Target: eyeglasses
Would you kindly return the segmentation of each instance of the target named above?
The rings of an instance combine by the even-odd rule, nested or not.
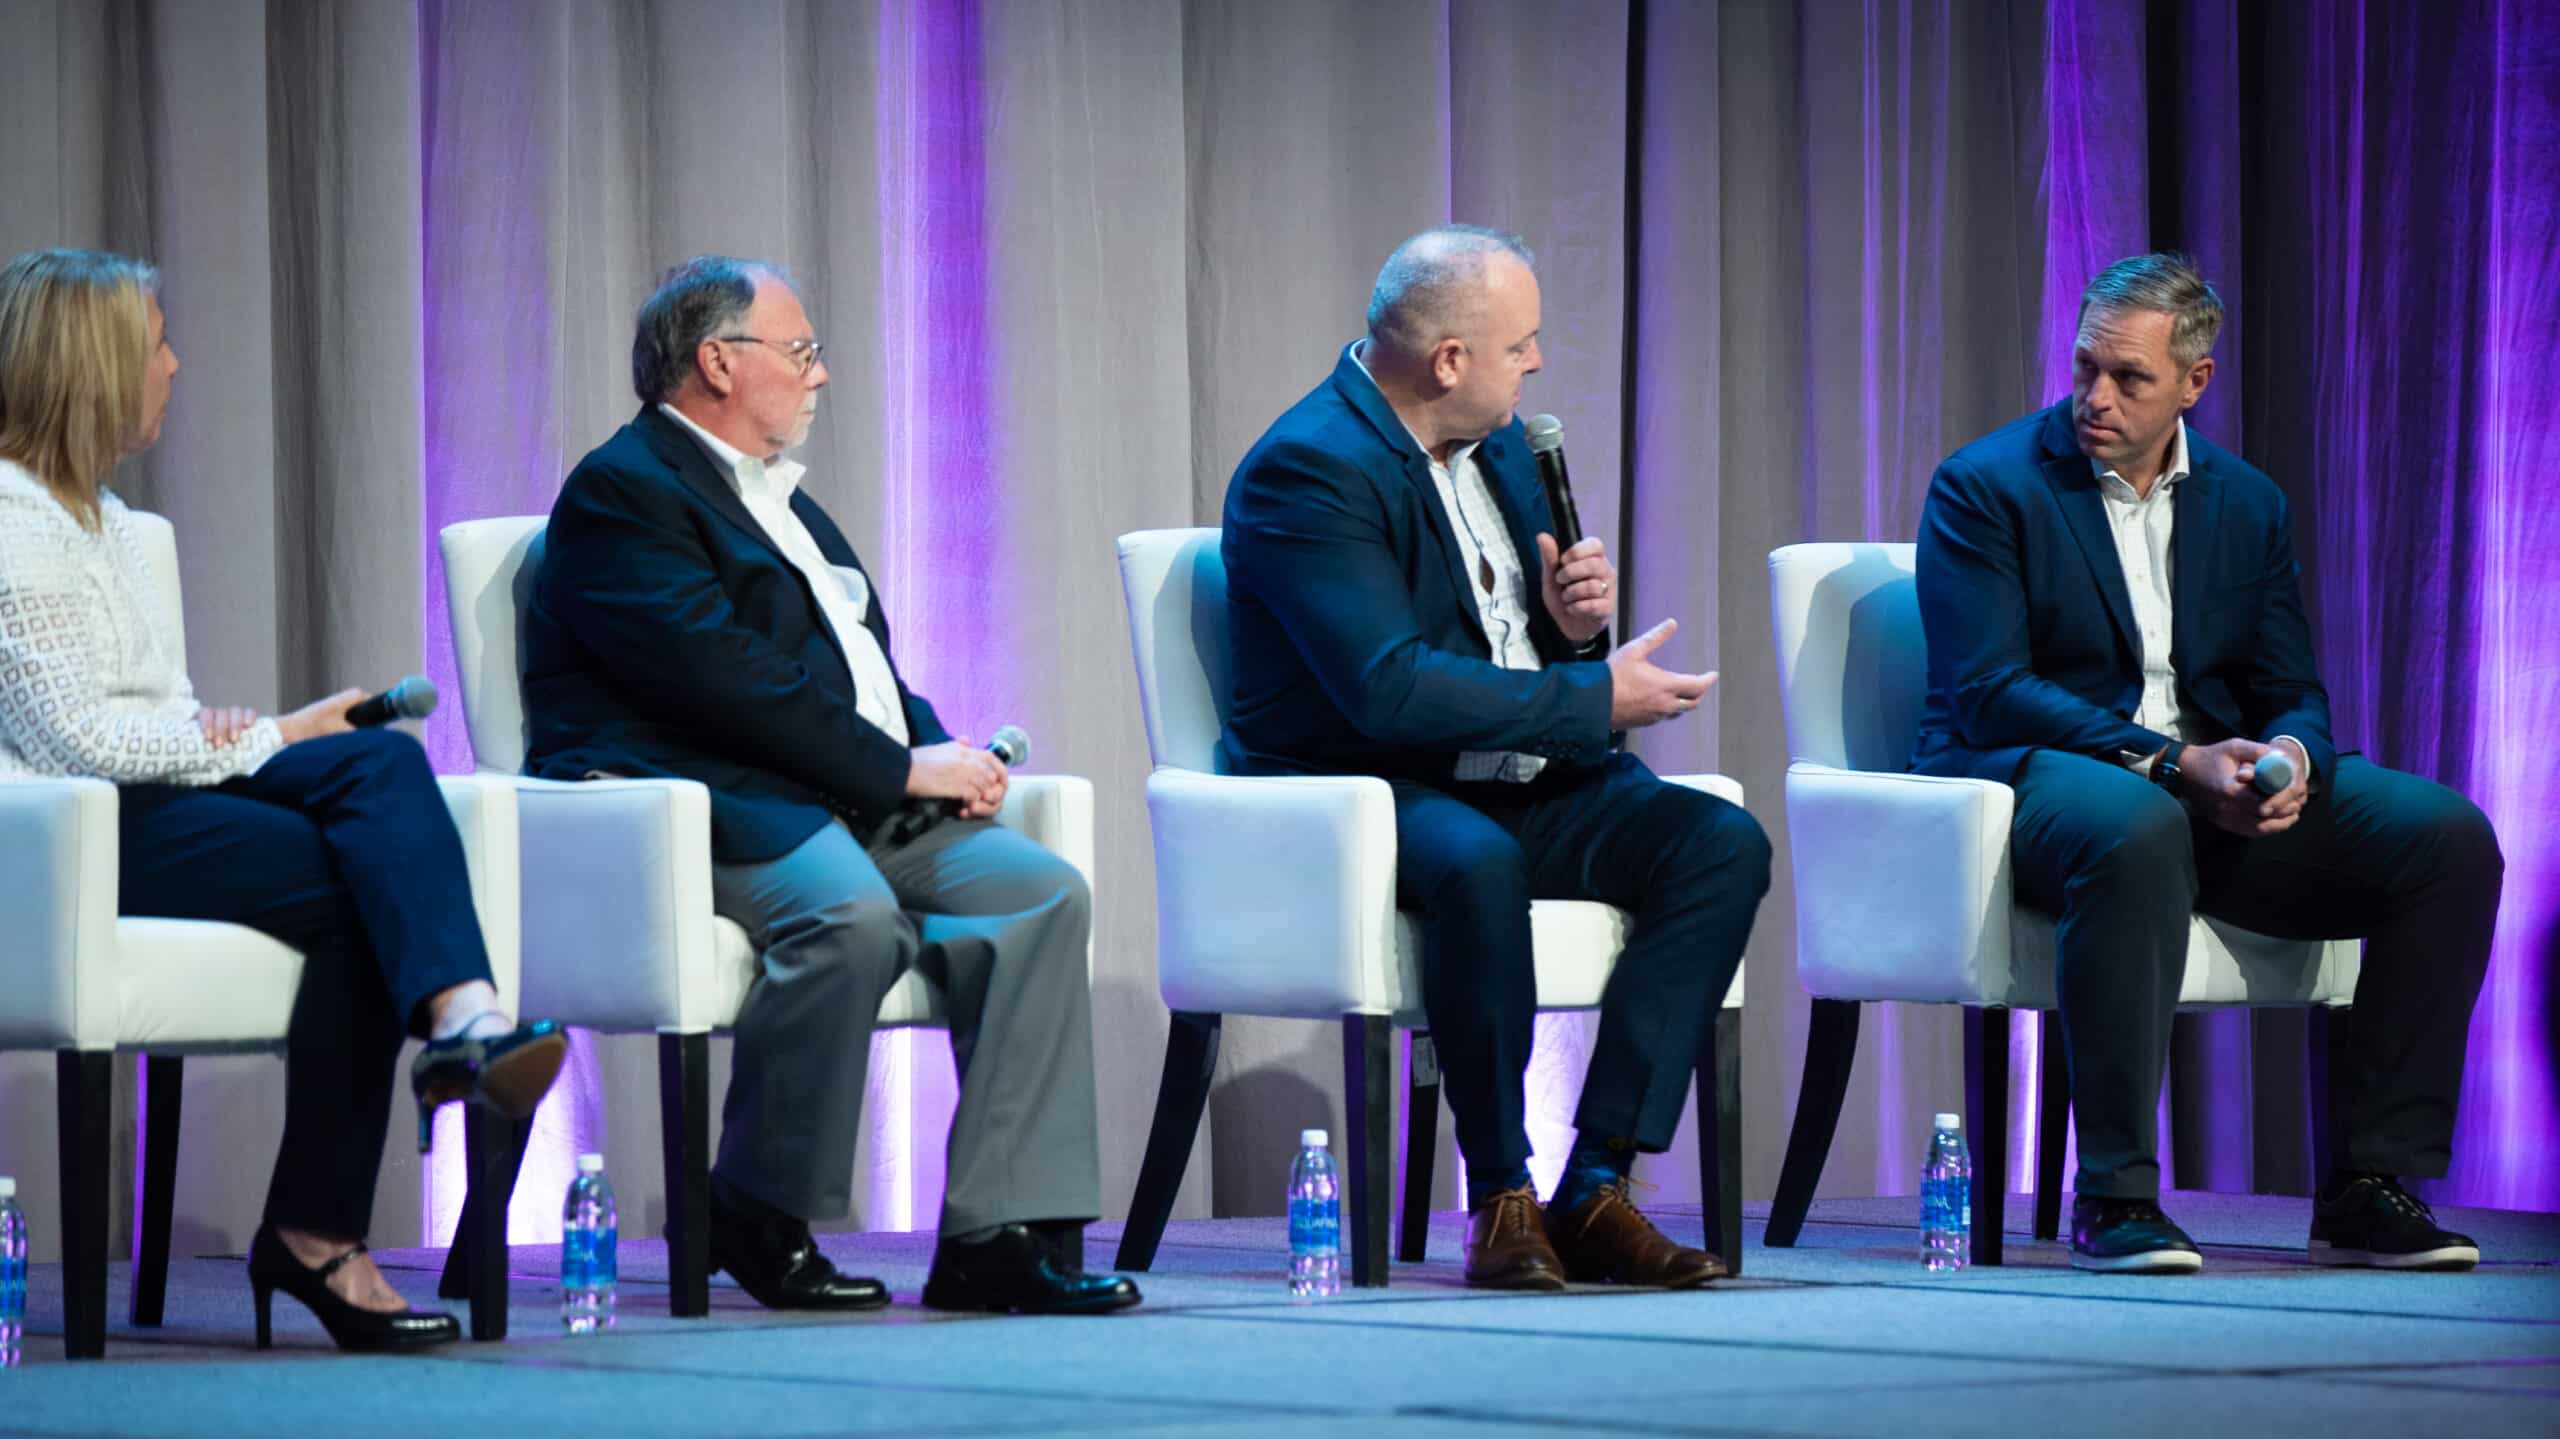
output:
[[[724,342],[761,344],[776,349],[792,363],[799,374],[806,375],[821,358],[826,347],[823,343],[807,339],[780,341],[747,335],[713,337]]]

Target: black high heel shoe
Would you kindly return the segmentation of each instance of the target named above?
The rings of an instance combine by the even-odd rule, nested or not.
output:
[[[566,1034],[555,1021],[544,1020],[520,1024],[507,1034],[477,1037],[464,1034],[428,1042],[412,1063],[412,1087],[417,1106],[420,1154],[431,1148],[433,1109],[451,1100],[477,1102],[514,1121],[531,1115],[554,1081],[566,1056]]]
[[[272,1348],[271,1313],[273,1293],[279,1289],[302,1303],[316,1316],[339,1349],[352,1352],[401,1351],[458,1340],[462,1331],[455,1317],[445,1312],[412,1310],[381,1312],[362,1308],[343,1299],[327,1287],[327,1280],[353,1257],[368,1252],[361,1242],[316,1269],[305,1267],[275,1235],[272,1226],[262,1225],[249,1248],[248,1268],[255,1306],[256,1347],[261,1350]]]

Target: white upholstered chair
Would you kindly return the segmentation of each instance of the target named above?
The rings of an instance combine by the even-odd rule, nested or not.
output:
[[[1217,774],[1215,754],[1229,696],[1226,585],[1216,528],[1142,531],[1119,537],[1118,551],[1153,770],[1147,782],[1157,875],[1160,989],[1173,1015],[1157,1109],[1116,1267],[1144,1271],[1152,1262],[1200,1125],[1224,1014],[1338,1020],[1343,1027],[1350,1248],[1355,1286],[1386,1285],[1392,1113],[1389,1073],[1393,1030],[1416,1030],[1409,1076],[1407,1171],[1398,1258],[1423,1259],[1439,1100],[1418,979],[1419,935],[1413,916],[1395,908],[1396,828],[1389,784],[1368,776],[1247,777]],[[1743,981],[1738,970],[1698,1063],[1700,1168],[1711,1246],[1740,1273],[1739,1020]],[[1535,901],[1531,910],[1541,1011],[1595,1010],[1627,934],[1628,915],[1597,901]],[[1720,774],[1677,779],[1740,804],[1742,789]]]
[[[519,617],[539,565],[544,518],[519,515],[446,526],[440,539],[458,668],[476,765],[483,774],[508,776],[517,789],[523,837],[522,879],[527,1011],[607,1033],[655,1033],[659,1038],[661,1126],[669,1215],[670,1305],[677,1316],[708,1312],[708,1039],[731,1027],[760,966],[743,928],[713,913],[709,794],[698,782],[659,779],[539,780],[520,776],[526,745],[518,656]],[[1082,777],[1016,774],[998,820],[1075,865],[1089,883],[1093,880],[1092,789]],[[882,1027],[947,1025],[943,995],[918,972],[909,971],[885,995],[877,1020]]]
[[[1770,1245],[1792,1245],[1812,1198],[1845,1095],[1862,1001],[1894,1001],[1965,1006],[1966,1102],[1975,1168],[1971,1233],[1975,1263],[1999,1264],[2006,1174],[2007,1058],[2012,1010],[2044,1010],[2036,1235],[2057,1235],[2067,1083],[2056,1018],[2054,917],[2014,903],[2009,856],[2013,790],[1998,781],[1906,774],[1927,684],[1911,544],[1812,543],[1783,547],[1770,555],[1774,638],[1791,760],[1786,782],[1800,981],[1814,1000],[1802,1091],[1767,1235]],[[2348,1005],[2359,968],[2356,942],[2285,942],[2198,915],[2192,922],[2181,1008]],[[2327,1072],[2323,1026],[2314,1026],[2313,1075]],[[2315,1121],[2325,1144],[2325,1099]]]
[[[281,1051],[300,982],[303,954],[254,929],[222,922],[119,917],[118,791],[97,779],[0,780],[0,927],[19,936],[7,983],[0,986],[0,1049],[56,1051],[66,1352],[73,1358],[99,1357],[104,1351],[113,1058],[120,1053],[144,1054],[129,1320],[140,1328],[159,1325],[164,1311],[185,1056]],[[470,777],[439,781],[459,831],[496,985],[512,997],[518,980],[515,796],[508,786]],[[169,609],[161,621],[184,649],[175,535],[164,518],[139,512],[132,517]],[[474,1337],[503,1337],[506,1293],[503,1272],[472,1294]],[[510,1179],[474,1166],[472,1180]]]

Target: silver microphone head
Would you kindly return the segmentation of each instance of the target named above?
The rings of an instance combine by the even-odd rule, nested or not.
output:
[[[985,746],[1008,768],[1018,767],[1027,759],[1030,752],[1030,742],[1026,732],[1017,726],[1008,724],[999,728]]]
[[[1524,425],[1527,444],[1534,453],[1546,453],[1558,450],[1562,447],[1562,424],[1553,414],[1539,414],[1528,419]]]
[[[2253,786],[2261,792],[2271,796],[2282,792],[2292,784],[2294,777],[2294,765],[2286,755],[2279,751],[2260,756],[2253,767]]]
[[[434,685],[424,675],[412,674],[402,679],[385,695],[393,714],[402,719],[422,719],[430,715],[438,705],[440,697]]]

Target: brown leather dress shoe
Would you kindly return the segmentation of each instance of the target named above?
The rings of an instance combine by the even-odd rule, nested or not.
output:
[[[1576,1282],[1611,1283],[1672,1288],[1692,1288],[1728,1274],[1725,1263],[1712,1252],[1678,1245],[1660,1232],[1628,1197],[1628,1181],[1622,1178],[1608,1184],[1566,1213],[1546,1215],[1547,1232],[1563,1262],[1565,1275]]]
[[[1549,1239],[1544,1218],[1533,1187],[1526,1186],[1496,1194],[1472,1211],[1465,1247],[1465,1281],[1472,1287],[1553,1292],[1566,1288],[1565,1269]]]

